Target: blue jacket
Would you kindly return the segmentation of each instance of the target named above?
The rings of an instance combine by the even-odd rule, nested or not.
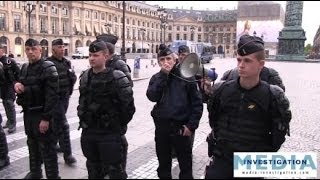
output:
[[[161,119],[168,120],[181,124],[187,125],[188,129],[192,131],[198,128],[199,122],[202,116],[203,108],[201,93],[200,92],[196,82],[186,82],[176,76],[181,77],[178,70],[175,66],[169,75],[168,75],[160,71],[156,74],[152,76],[146,94],[149,100],[156,103],[151,113],[152,117],[156,120],[161,121]],[[194,79],[190,79],[188,80],[194,81]]]

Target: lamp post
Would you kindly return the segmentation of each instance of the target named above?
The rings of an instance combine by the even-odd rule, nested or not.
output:
[[[223,37],[224,51],[223,49],[224,59],[226,56],[226,34],[224,34]]]
[[[123,15],[122,22],[123,26],[122,33],[122,43],[121,54],[121,58],[125,63],[126,61],[125,53],[126,55],[125,48],[125,17],[126,5],[124,0],[122,4],[123,6]]]
[[[28,27],[29,39],[31,36],[31,16],[32,12],[36,9],[36,5],[32,4],[31,3],[27,1],[23,1],[24,3],[23,7],[25,12],[27,13],[28,19]]]
[[[160,38],[161,43],[165,43],[165,31],[167,23],[168,19],[168,15],[166,9],[162,7],[157,9],[159,18],[160,20],[160,27],[161,31]],[[164,42],[162,39],[162,28],[164,31],[163,31],[164,33]]]
[[[193,25],[190,29],[191,31],[191,41],[194,41],[194,33],[195,27]]]
[[[142,48],[141,52],[144,53],[144,49],[143,45],[144,37],[146,30],[145,28],[141,28],[139,29],[142,33]]]

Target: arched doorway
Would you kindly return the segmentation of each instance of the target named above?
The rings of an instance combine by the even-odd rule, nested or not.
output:
[[[48,41],[45,39],[44,39],[40,41],[40,45],[42,48],[42,57],[48,57]]]
[[[220,46],[218,46],[218,54],[223,54],[223,48],[220,44]]]
[[[90,40],[87,40],[86,45],[87,47],[90,46],[91,42]]]
[[[20,37],[16,37],[15,40],[15,44],[14,53],[17,57],[21,57],[23,53],[23,39]]]
[[[82,47],[82,42],[80,40],[76,40],[75,45],[76,49],[78,47]]]
[[[1,36],[0,39],[0,43],[4,48],[4,53],[7,54],[8,39],[7,37],[3,36]]]

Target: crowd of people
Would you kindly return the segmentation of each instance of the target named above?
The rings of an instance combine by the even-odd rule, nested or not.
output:
[[[147,98],[155,104],[151,112],[155,127],[155,148],[159,163],[157,171],[159,179],[171,179],[172,157],[176,157],[179,163],[180,170],[179,179],[193,179],[192,162],[192,150],[195,132],[204,111],[203,104],[207,102],[207,110],[209,114],[209,124],[212,129],[207,138],[208,146],[208,155],[212,160],[206,168],[205,178],[209,179],[224,178],[233,178],[233,152],[275,152],[279,150],[289,132],[291,116],[289,101],[285,95],[285,87],[277,71],[265,66],[265,56],[264,43],[261,38],[245,34],[239,38],[237,53],[237,67],[224,73],[219,83],[205,76],[196,76],[186,79],[181,77],[180,66],[191,52],[188,46],[180,46],[177,55],[164,45],[160,46],[157,58],[160,70],[151,77],[146,93]],[[25,130],[29,152],[29,160],[30,170],[24,179],[39,179],[43,177],[41,167],[44,163],[46,178],[51,179],[60,179],[57,153],[62,152],[66,164],[71,165],[77,162],[76,158],[72,155],[69,126],[66,116],[70,98],[77,78],[70,61],[63,56],[64,44],[63,39],[55,39],[52,43],[52,56],[45,58],[41,57],[41,47],[38,41],[30,38],[25,43],[25,50],[28,61],[19,68],[13,58],[4,56],[4,48],[0,45],[0,75],[1,97],[8,119],[4,127],[0,126],[0,170],[11,164],[4,129],[8,127],[8,133],[14,133],[16,129],[16,122],[14,100],[22,107]],[[86,165],[89,179],[102,179],[106,177],[118,179],[124,179],[128,177],[126,170],[128,147],[126,136],[127,128],[136,110],[133,95],[133,83],[129,66],[115,54],[115,47],[118,37],[108,34],[101,34],[89,46],[89,68],[81,73],[79,89],[80,93],[77,111],[79,119],[79,126],[82,130],[80,141],[83,154],[87,158]],[[3,120],[0,114],[0,124]]]

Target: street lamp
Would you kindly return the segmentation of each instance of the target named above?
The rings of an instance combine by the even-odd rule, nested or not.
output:
[[[122,2],[123,8],[123,15],[122,22],[123,26],[122,33],[122,43],[121,54],[121,58],[125,63],[126,61],[125,53],[126,55],[125,48],[125,15],[126,5],[125,1]]]
[[[144,49],[143,45],[144,37],[146,30],[145,28],[141,28],[139,29],[142,33],[142,48],[141,52],[144,53]]]
[[[194,33],[195,27],[193,25],[190,29],[191,31],[191,41],[194,41]]]
[[[32,4],[28,1],[23,1],[24,3],[23,7],[25,12],[27,13],[28,17],[28,27],[29,39],[31,36],[31,16],[32,12],[36,9],[36,5]]]
[[[160,20],[160,26],[161,32],[160,37],[161,43],[164,43],[165,43],[165,31],[166,27],[168,20],[168,16],[167,12],[165,8],[162,7],[157,9],[159,18]],[[163,42],[162,37],[162,28],[164,31],[163,31],[164,33],[164,42]]]

